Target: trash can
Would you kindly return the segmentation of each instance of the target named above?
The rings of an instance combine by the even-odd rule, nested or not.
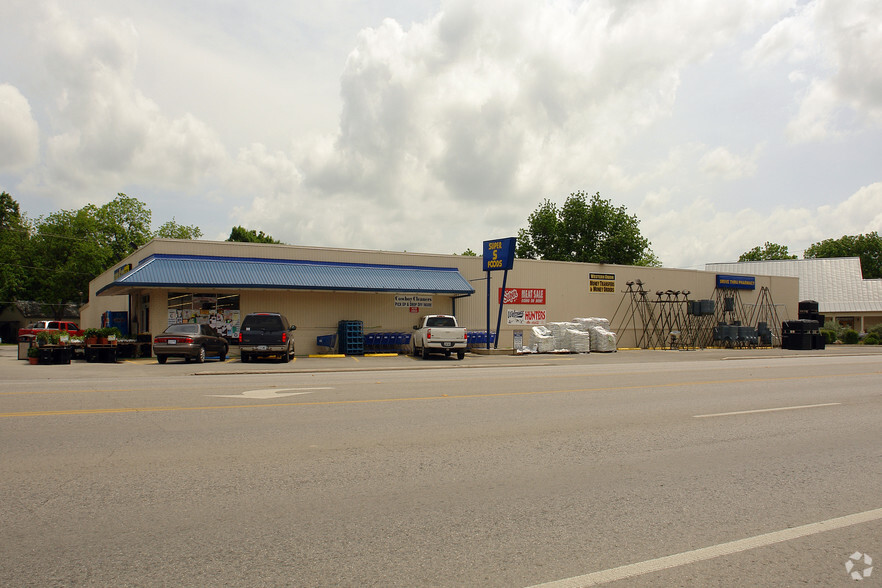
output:
[[[32,344],[33,338],[24,336],[18,338],[18,360],[28,360],[28,350]]]

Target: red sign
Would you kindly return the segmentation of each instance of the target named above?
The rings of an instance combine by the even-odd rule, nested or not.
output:
[[[529,304],[544,305],[546,298],[546,289],[517,288],[506,288],[504,300],[502,294],[502,288],[499,288],[499,299],[504,304]]]

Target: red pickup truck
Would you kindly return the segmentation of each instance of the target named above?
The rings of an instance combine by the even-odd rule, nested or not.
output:
[[[18,330],[18,334],[19,340],[23,337],[35,337],[38,332],[45,331],[66,331],[73,336],[81,336],[85,333],[80,329],[76,323],[67,321],[38,321]]]

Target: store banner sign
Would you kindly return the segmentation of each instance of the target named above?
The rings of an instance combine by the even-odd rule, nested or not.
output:
[[[502,293],[502,288],[499,288],[499,301],[504,304],[517,304],[544,305],[546,302],[546,289],[517,288],[506,288],[504,297]]]
[[[589,293],[615,293],[615,274],[601,273],[589,273]]]
[[[507,325],[542,325],[546,324],[546,310],[518,310],[510,309],[506,311],[507,315]]]
[[[738,289],[755,290],[755,276],[718,275],[716,277],[716,285],[717,289]]]
[[[512,269],[515,254],[516,238],[512,237],[487,241],[483,242],[483,270],[487,271],[508,270]]]
[[[394,298],[394,306],[397,307],[424,308],[431,308],[433,305],[433,297],[429,296],[411,295],[396,295]]]

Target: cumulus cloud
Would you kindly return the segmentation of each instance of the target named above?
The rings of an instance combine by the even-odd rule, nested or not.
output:
[[[507,234],[523,223],[531,210],[545,197],[559,197],[603,179],[625,187],[650,178],[652,171],[639,170],[636,180],[615,163],[625,144],[656,122],[671,116],[683,68],[707,59],[719,46],[781,14],[788,2],[715,3],[683,10],[677,3],[472,2],[451,0],[433,18],[405,29],[393,19],[361,32],[341,77],[342,110],[338,134],[300,162],[302,192],[276,204],[301,211],[313,200],[329,206],[340,198],[356,204],[336,211],[354,221],[373,205],[405,222],[418,219],[422,210],[458,210],[452,219],[470,214],[497,222]],[[381,217],[376,229],[362,222],[362,243],[391,239]],[[750,159],[730,156],[728,175],[750,173]],[[445,230],[457,242],[475,244],[468,227],[455,225]]]
[[[0,84],[0,171],[9,172],[17,172],[25,170],[37,162],[39,150],[39,130],[37,122],[32,116],[30,104],[17,88],[9,84]]]
[[[882,4],[874,0],[861,0],[844,3],[833,0],[816,0],[798,8],[793,15],[775,24],[744,57],[749,66],[767,66],[784,63],[794,68],[789,77],[798,87],[796,96],[797,110],[788,127],[789,137],[796,142],[816,141],[845,132],[853,132],[867,124],[877,127],[882,124],[882,72],[877,64],[877,57],[882,51]]]
[[[775,207],[768,211],[748,207],[730,211],[720,211],[708,198],[700,197],[670,209],[645,218],[640,228],[657,244],[663,244],[654,250],[661,259],[678,258],[680,266],[702,269],[704,263],[736,261],[739,255],[766,241],[771,241],[787,246],[791,252],[798,254],[813,243],[847,234],[862,234],[882,229],[882,183],[875,183],[862,188],[838,204],[815,207]],[[668,203],[667,196],[654,195],[652,199],[661,198]]]
[[[224,160],[225,153],[216,133],[189,113],[175,119],[164,115],[153,101],[142,94],[135,84],[135,70],[137,62],[138,33],[131,22],[96,18],[84,23],[59,9],[49,8],[38,30],[55,99],[53,115],[42,169],[31,181],[47,190],[63,189],[92,193],[105,186],[109,197],[122,185],[142,182],[164,187],[184,188],[192,186]]]
[[[751,155],[741,156],[734,154],[725,147],[718,147],[704,154],[699,162],[700,167],[704,173],[725,180],[733,180],[753,176],[757,169],[757,161],[760,150],[758,147]]]
[[[544,197],[559,201],[575,190],[598,191],[637,214],[660,259],[677,266],[724,260],[767,240],[787,240],[791,250],[852,226],[878,224],[878,187],[866,172],[859,181],[868,186],[837,207],[843,194],[829,194],[829,209],[803,203],[809,193],[792,184],[803,176],[800,155],[832,136],[844,141],[854,129],[874,128],[880,117],[879,8],[864,0],[840,8],[829,0],[747,0],[743,2],[613,1],[446,0],[437,12],[414,21],[376,20],[350,40],[349,58],[315,87],[339,81],[339,119],[320,136],[296,136],[289,145],[277,140],[288,118],[315,116],[326,121],[328,107],[315,111],[254,100],[262,121],[279,119],[273,134],[251,129],[246,99],[204,101],[206,77],[238,76],[269,47],[283,51],[285,34],[304,23],[274,19],[274,40],[240,38],[225,52],[231,14],[216,15],[224,25],[181,40],[199,12],[186,12],[187,25],[161,36],[162,18],[144,19],[124,1],[117,17],[86,9],[72,13],[37,2],[42,14],[31,21],[42,77],[28,85],[0,86],[0,96],[12,96],[13,107],[0,113],[0,127],[31,119],[32,126],[3,140],[15,142],[11,160],[31,174],[16,187],[34,193],[110,197],[129,184],[178,196],[189,191],[212,206],[192,209],[205,215],[184,220],[202,225],[210,212],[217,227],[239,224],[259,229],[292,244],[449,252],[478,248],[482,239],[513,235]],[[790,121],[775,119],[758,99],[770,77],[793,92]],[[298,59],[267,59],[246,80],[255,95],[277,86],[260,84],[260,77],[284,77]],[[300,96],[315,69],[296,72],[289,83]],[[783,165],[791,165],[787,179],[763,175]],[[742,70],[733,69],[730,61],[747,45]],[[810,142],[783,153],[785,131],[793,141]],[[688,107],[703,99],[707,105],[693,121]],[[186,87],[201,63],[201,89]],[[157,58],[181,52],[188,66]],[[32,3],[16,2],[21,12],[31,11]],[[207,235],[228,235],[204,227]],[[139,64],[149,55],[149,71]],[[820,211],[828,217],[819,229]]]

